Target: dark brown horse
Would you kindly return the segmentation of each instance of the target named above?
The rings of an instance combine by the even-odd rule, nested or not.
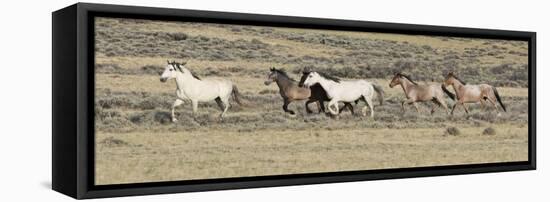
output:
[[[484,108],[484,101],[489,101],[498,112],[498,108],[496,104],[497,101],[506,113],[506,108],[502,101],[496,88],[492,86],[487,84],[483,84],[475,85],[467,84],[461,80],[452,72],[447,75],[443,85],[447,86],[452,85],[457,97],[457,101],[451,111],[452,115],[457,105],[462,105],[467,114],[469,111],[463,103],[475,103],[480,102],[482,109]]]
[[[298,86],[295,81],[287,75],[285,71],[279,69],[271,68],[267,79],[263,84],[268,85],[274,82],[278,85],[280,94],[284,101],[283,108],[284,111],[293,115],[296,113],[293,111],[288,109],[288,105],[293,101],[300,100],[307,100],[305,105],[307,113],[311,113],[312,112],[307,105],[313,102],[317,102],[319,112],[325,112],[324,101],[329,101],[328,97],[324,89],[320,86],[313,88],[307,88]],[[346,105],[343,107],[348,107],[353,115],[353,108],[350,103],[343,103]]]

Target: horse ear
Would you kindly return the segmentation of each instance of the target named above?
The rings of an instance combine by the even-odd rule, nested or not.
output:
[[[167,63],[170,64],[170,62],[171,61],[167,60]]]

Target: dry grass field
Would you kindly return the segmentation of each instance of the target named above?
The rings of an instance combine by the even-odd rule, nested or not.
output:
[[[96,184],[112,184],[305,173],[498,162],[527,161],[528,134],[527,42],[512,41],[337,31],[174,22],[102,18],[96,18],[96,96],[95,100],[96,142]],[[282,99],[275,84],[266,87],[263,83],[270,67],[283,68],[296,80],[305,66],[345,79],[367,79],[383,86],[386,94],[384,106],[376,103],[374,119],[343,112],[338,120],[321,114],[306,114],[302,101],[289,104],[298,115],[290,116],[282,111]],[[453,117],[440,110],[433,115],[429,114],[430,104],[421,104],[420,115],[410,105],[405,113],[401,112],[400,103],[405,97],[400,88],[391,89],[388,85],[394,71],[407,73],[420,83],[442,83],[444,73],[453,71],[468,83],[488,83],[498,88],[508,112],[499,114],[490,108],[482,111],[478,104],[470,104],[471,115],[466,115],[461,107]],[[167,60],[189,61],[186,67],[201,77],[215,77],[229,79],[237,85],[244,98],[245,106],[233,104],[224,120],[218,120],[219,111],[214,102],[200,103],[198,118],[192,119],[191,106],[187,103],[177,109],[178,123],[170,122],[170,108],[175,98],[175,81],[161,83],[158,76],[164,69]],[[361,103],[354,108],[360,113]],[[455,102],[448,98],[449,105]]]

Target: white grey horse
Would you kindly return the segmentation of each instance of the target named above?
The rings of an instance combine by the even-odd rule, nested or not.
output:
[[[365,80],[355,80],[341,81],[337,78],[332,77],[318,72],[311,72],[304,81],[304,85],[311,86],[317,83],[321,85],[326,92],[330,100],[327,107],[331,114],[336,115],[338,114],[338,102],[353,102],[359,99],[361,99],[366,102],[366,103],[370,109],[370,116],[373,117],[374,116],[373,105],[372,99],[374,98],[374,93],[376,92],[380,100],[380,104],[384,103],[383,102],[383,92],[381,88],[377,86],[372,83]],[[364,116],[366,116],[366,107],[364,107],[362,111]]]
[[[165,82],[170,79],[175,79],[177,88],[176,91],[177,98],[172,106],[171,113],[171,118],[173,122],[177,121],[174,114],[175,108],[185,102],[185,100],[190,100],[193,108],[193,116],[195,117],[197,113],[198,103],[201,102],[205,102],[215,100],[222,111],[220,115],[220,119],[224,117],[230,105],[229,98],[232,96],[237,103],[241,106],[240,95],[236,86],[231,81],[223,79],[201,79],[194,75],[186,68],[184,66],[187,62],[181,63],[173,62],[169,62],[160,78],[160,82]]]

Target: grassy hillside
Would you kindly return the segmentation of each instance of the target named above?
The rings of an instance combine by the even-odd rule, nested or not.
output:
[[[157,58],[163,60],[169,58],[197,61],[191,66],[197,73],[214,74],[219,71],[220,66],[233,69],[242,74],[264,76],[264,70],[271,66],[284,67],[290,71],[297,72],[309,65],[317,69],[328,71],[336,75],[349,78],[388,78],[396,71],[406,72],[418,80],[441,81],[445,72],[454,71],[467,82],[476,83],[487,83],[498,86],[527,87],[527,42],[520,41],[488,40],[464,38],[435,37],[374,33],[313,30],[210,24],[171,22],[156,22],[141,20],[125,20],[100,18],[96,20],[96,50],[99,57],[126,59],[133,60],[137,58]],[[119,67],[125,69],[139,69],[151,65],[155,66],[164,65],[157,62],[146,64],[137,61],[124,63]],[[99,64],[113,64],[106,62],[98,61]]]

